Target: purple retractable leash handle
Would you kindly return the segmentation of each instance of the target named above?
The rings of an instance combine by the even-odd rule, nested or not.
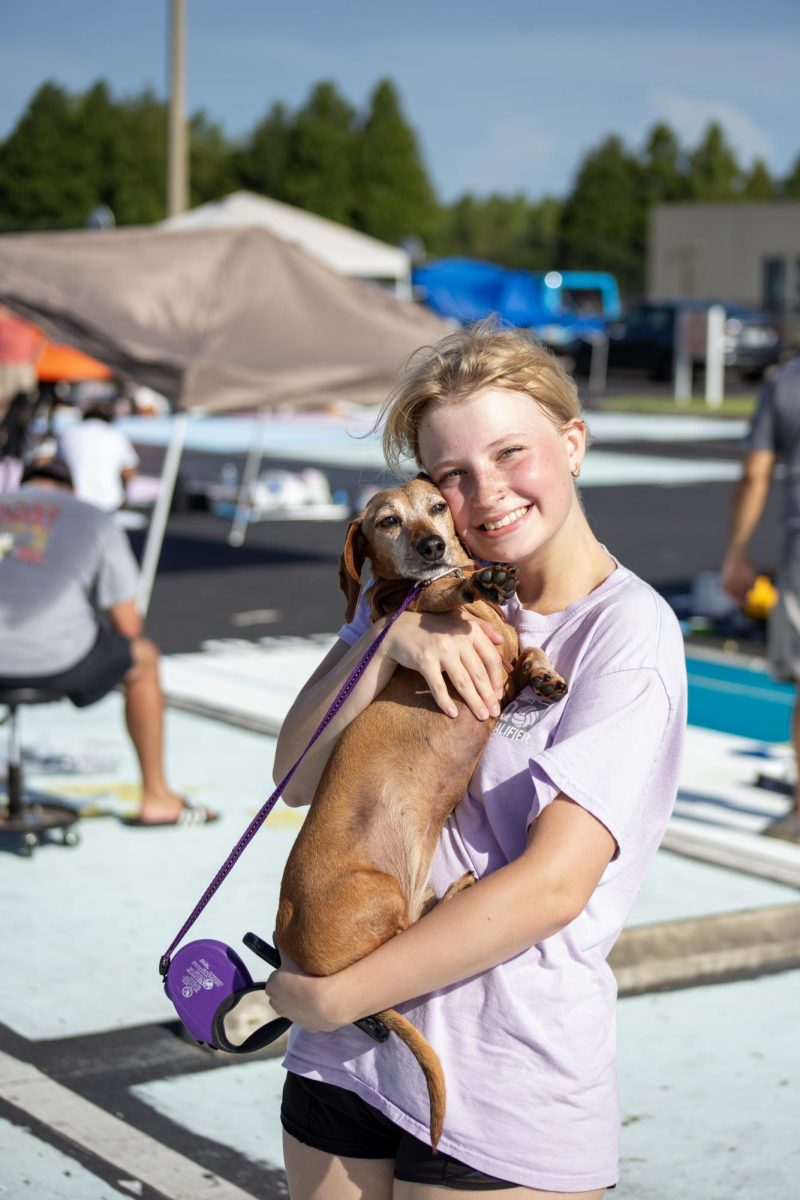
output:
[[[254,982],[245,964],[231,947],[215,939],[200,939],[182,946],[173,956],[173,952],[228,875],[275,805],[305,756],[342,706],[374,655],[393,623],[418,596],[424,584],[416,584],[364,654],[345,682],[300,756],[251,822],[218,871],[183,925],[158,962],[166,994],[173,1004],[183,1024],[195,1040],[212,1048],[240,1054],[253,1052],[271,1043],[288,1029],[292,1022],[285,1018],[277,1018],[258,1028],[240,1045],[233,1044],[225,1033],[224,1018],[245,994],[263,990],[264,983]],[[242,940],[246,946],[276,969],[282,963],[278,950],[249,931]],[[367,1017],[354,1023],[376,1041],[385,1041],[389,1031],[375,1018]]]

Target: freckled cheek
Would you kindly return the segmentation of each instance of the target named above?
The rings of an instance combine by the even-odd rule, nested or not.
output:
[[[462,532],[465,530],[469,522],[469,507],[465,499],[461,496],[457,494],[445,495],[454,525],[457,531]]]

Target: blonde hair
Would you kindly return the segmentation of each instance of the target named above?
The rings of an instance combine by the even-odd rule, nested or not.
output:
[[[527,394],[560,430],[582,414],[576,385],[555,356],[546,346],[517,329],[501,327],[491,318],[458,330],[431,346],[424,346],[413,354],[381,410],[379,422],[383,424],[383,449],[388,465],[400,473],[404,462],[412,458],[421,466],[419,454],[419,432],[422,419],[430,404],[462,401],[481,389],[495,387]]]

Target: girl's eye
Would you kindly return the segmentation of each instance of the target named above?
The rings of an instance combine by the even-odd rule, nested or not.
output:
[[[438,502],[433,505],[430,511],[432,515],[437,515],[442,513],[446,510],[447,506],[445,502]]]
[[[519,446],[511,446],[501,451],[500,456],[501,458],[509,456],[514,454],[520,451],[523,448]]]
[[[399,518],[395,516],[388,516],[377,522],[378,528],[389,528],[400,524]]]
[[[440,488],[444,484],[451,482],[457,478],[462,472],[458,469],[454,469],[447,472],[436,482],[436,486]]]

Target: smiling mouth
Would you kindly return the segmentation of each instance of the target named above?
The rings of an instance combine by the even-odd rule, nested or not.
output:
[[[519,519],[528,512],[530,506],[526,505],[518,508],[512,511],[496,521],[486,522],[481,525],[480,528],[490,532],[498,530],[510,525]]]

